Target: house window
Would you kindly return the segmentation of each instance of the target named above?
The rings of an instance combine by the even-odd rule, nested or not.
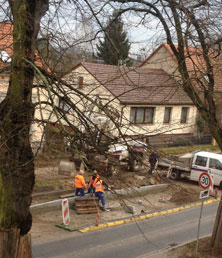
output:
[[[146,123],[153,123],[154,111],[155,108],[153,107],[131,107],[130,114],[130,122],[135,124]]]
[[[170,123],[171,115],[172,111],[172,107],[165,107],[164,117],[164,121],[162,122],[166,123]]]
[[[63,110],[64,112],[68,112],[70,108],[70,107],[64,100],[60,98],[59,101],[59,108]]]
[[[83,88],[83,78],[84,77],[80,76],[78,78],[78,88],[81,89]]]
[[[187,121],[189,109],[189,107],[182,107],[181,114],[181,121],[180,122],[182,123],[186,123]]]

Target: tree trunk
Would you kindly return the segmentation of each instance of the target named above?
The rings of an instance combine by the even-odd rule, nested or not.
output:
[[[31,244],[31,238],[30,234],[28,234],[24,236],[20,236],[20,230],[17,228],[13,228],[9,230],[0,230],[0,257],[9,258],[30,258],[32,257]]]
[[[11,68],[10,80],[7,94],[5,99],[0,105],[0,206],[0,226],[1,230],[0,235],[0,258],[12,257],[30,257],[30,251],[28,251],[28,256],[25,256],[27,250],[31,250],[30,241],[27,241],[26,237],[21,237],[28,233],[32,224],[32,217],[29,208],[31,204],[31,196],[35,178],[33,156],[29,139],[29,133],[34,114],[34,109],[32,103],[32,90],[34,74],[33,70],[29,62],[34,63],[34,45],[39,29],[39,23],[41,18],[45,13],[48,7],[48,0],[9,0],[10,7],[13,15],[14,28],[13,29],[13,56]],[[24,248],[24,246],[29,245],[29,248]]]
[[[217,212],[216,218],[212,235],[211,240],[211,247],[214,249],[222,249],[222,195],[221,198]]]

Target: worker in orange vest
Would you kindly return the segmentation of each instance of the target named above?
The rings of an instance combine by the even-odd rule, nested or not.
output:
[[[84,190],[87,186],[86,185],[85,180],[83,176],[84,172],[83,170],[80,170],[78,174],[75,176],[75,180],[73,181],[75,181],[74,185],[75,183],[76,193],[75,191],[75,196],[79,196],[78,195],[80,192],[80,196],[83,197],[85,195]]]
[[[100,177],[97,171],[95,169],[93,172],[93,175],[92,175],[88,184],[88,192],[89,194],[92,190],[94,194],[95,192],[95,186],[96,182],[100,179]]]
[[[101,179],[99,179],[95,184],[95,196],[99,198],[99,201],[100,199],[103,207],[104,212],[105,211],[110,211],[106,208],[106,204],[105,200],[104,195],[105,186],[109,189],[108,185]]]

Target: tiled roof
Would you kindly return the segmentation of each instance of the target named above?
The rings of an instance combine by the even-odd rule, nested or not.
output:
[[[80,64],[88,71],[88,72],[114,95],[121,103],[126,104],[157,104],[192,104],[192,102],[183,90],[178,85],[174,79],[164,71],[160,69],[137,68],[133,67],[130,68],[126,67],[121,67],[109,65],[89,63],[84,62]]]
[[[202,48],[197,48],[190,46],[186,49],[185,48],[186,63],[187,69],[190,74],[193,78],[198,77],[199,79],[203,77],[203,76],[206,72],[206,64],[203,57],[203,53]],[[211,59],[211,62],[214,67],[215,89],[216,90],[218,91],[222,91],[222,61],[220,56],[216,57],[218,53],[214,50],[210,48],[209,55]],[[159,49],[163,47],[169,52],[176,64],[177,64],[177,61],[175,56],[169,44],[165,43],[163,43],[146,58],[139,66],[140,67],[149,62],[150,59],[157,53]],[[175,47],[178,48],[177,44]]]
[[[13,34],[12,36],[13,28],[13,24],[4,22],[0,22],[0,52],[3,51],[7,52],[7,53],[11,58],[13,55]],[[37,51],[35,51],[35,65],[40,66],[38,67],[43,67],[48,70],[48,69],[39,55]],[[6,63],[5,63],[0,60],[0,68],[1,68],[8,64]]]

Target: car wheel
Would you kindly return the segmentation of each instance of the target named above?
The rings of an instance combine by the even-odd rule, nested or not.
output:
[[[170,179],[174,180],[178,180],[180,177],[180,173],[177,171],[173,170],[170,176]]]

